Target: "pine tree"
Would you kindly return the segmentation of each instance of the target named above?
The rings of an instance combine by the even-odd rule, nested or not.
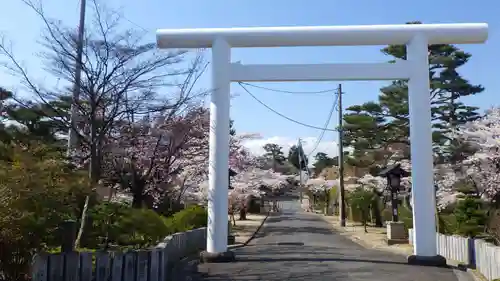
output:
[[[71,101],[69,95],[67,99],[63,98],[48,103],[27,102],[20,104],[10,100],[6,100],[3,109],[3,118],[7,121],[11,122],[8,131],[12,138],[22,142],[29,141],[40,141],[49,145],[59,145],[63,146],[63,142],[58,135],[67,133],[68,128],[61,118],[62,115],[69,120],[69,112]]]
[[[429,73],[431,80],[430,87],[431,105],[431,111],[433,123],[433,140],[436,152],[442,156],[443,161],[455,157],[458,146],[453,145],[448,135],[460,125],[478,118],[478,108],[466,105],[460,101],[461,97],[471,96],[480,93],[485,89],[481,86],[471,84],[458,73],[458,68],[466,64],[472,56],[452,45],[430,45],[429,50]],[[374,153],[381,150],[386,146],[392,144],[409,144],[409,120],[408,97],[408,82],[403,80],[397,80],[382,89],[377,102],[370,102],[348,108],[344,118],[346,125],[344,130],[347,141],[355,150],[362,150],[364,155],[368,151],[372,160],[376,161]],[[406,60],[406,46],[392,45],[382,49],[383,53],[392,56],[396,60]],[[419,22],[413,22],[412,24],[419,24]]]
[[[270,162],[275,172],[276,171],[277,171],[278,166],[280,166],[284,165],[286,159],[282,150],[282,147],[277,144],[272,143],[268,143],[263,146],[263,147],[266,152],[263,156]]]
[[[459,201],[454,211],[454,213],[457,223],[457,234],[466,236],[470,237],[474,237],[484,233],[486,222],[487,224],[487,213],[482,206],[483,202],[475,196],[466,196],[465,198]]]
[[[234,127],[234,120],[230,120],[230,130],[229,128],[230,132],[230,136],[234,136],[236,135],[236,131]]]
[[[0,87],[0,141],[7,142],[10,138],[10,136],[7,130],[6,126],[4,122],[7,121],[7,115],[5,111],[6,107],[6,103],[12,96],[12,92]]]
[[[337,165],[338,165],[338,157],[330,158],[326,153],[322,152],[318,152],[315,156],[315,163],[313,164],[315,175],[319,175],[323,169]]]
[[[308,166],[308,161],[302,148],[295,145],[293,145],[290,149],[288,155],[288,160],[297,170],[301,170],[306,171]],[[299,163],[299,155],[304,155],[305,160],[304,158],[301,162],[303,163]]]

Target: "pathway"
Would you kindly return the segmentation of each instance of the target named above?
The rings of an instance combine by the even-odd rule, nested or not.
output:
[[[375,250],[369,250],[333,232],[330,226],[317,215],[301,212],[299,202],[284,202],[282,215],[270,217],[257,236],[247,247],[236,249],[237,262],[217,264],[203,264],[198,266],[197,272],[186,279],[196,281],[223,281],[258,280],[271,281],[276,280],[289,281],[312,280],[316,281],[327,280],[338,280],[359,281],[363,280],[378,281],[425,280],[454,281],[470,280],[467,273],[445,268],[411,266],[406,264],[406,257]]]

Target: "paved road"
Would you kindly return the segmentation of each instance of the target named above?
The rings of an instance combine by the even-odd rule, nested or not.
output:
[[[407,265],[405,257],[374,250],[368,250],[343,237],[332,232],[331,228],[317,215],[301,212],[299,202],[283,202],[283,215],[270,217],[256,238],[246,247],[236,249],[237,262],[222,264],[203,264],[198,266],[196,274],[185,280],[206,281],[274,280],[291,281],[306,280],[310,281],[333,280],[359,281],[364,280],[397,281],[423,280],[444,281],[469,280],[467,273],[454,271],[453,269],[413,266]]]

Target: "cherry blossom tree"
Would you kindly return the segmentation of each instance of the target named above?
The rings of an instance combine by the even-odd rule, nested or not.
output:
[[[261,190],[261,186],[267,186],[271,189],[280,189],[287,185],[288,176],[268,170],[264,170],[253,167],[240,171],[231,181],[231,187],[233,188],[228,191],[228,214],[235,224],[234,214],[240,212],[240,219],[245,219],[246,214],[247,204],[250,198],[258,198],[263,196],[265,192]],[[188,189],[184,195],[185,201],[192,201],[203,205],[207,203],[208,195],[208,182],[207,180],[202,183]],[[242,167],[247,167],[250,165],[246,164]],[[249,163],[253,163],[253,161],[249,161]]]
[[[313,178],[309,179],[306,183],[307,188],[312,192],[315,193],[319,193],[323,192],[328,191],[334,187],[335,187],[339,185],[339,181],[337,180],[326,180],[326,179],[322,177],[317,177],[319,178]]]
[[[465,124],[456,130],[454,134],[448,137],[468,145],[475,153],[461,161],[453,164],[447,163],[434,165],[434,178],[436,186],[436,201],[438,209],[442,209],[456,202],[465,192],[494,204],[499,203],[500,191],[500,108],[493,108],[488,110],[483,118]],[[366,175],[356,180],[357,184],[367,184],[378,189],[383,186],[385,179],[379,178],[370,175]],[[401,163],[404,170],[411,171],[411,162],[393,155],[388,163],[390,165],[396,162]],[[411,177],[402,179],[402,185],[411,195]],[[352,187],[357,187],[355,183]]]
[[[234,189],[230,191],[231,197],[237,199],[236,201],[231,201],[229,206],[240,211],[240,219],[245,219],[248,207],[248,204],[252,198],[258,198],[267,193],[261,190],[262,185],[268,188],[274,193],[286,187],[289,185],[288,176],[269,170],[264,170],[256,168],[251,168],[237,175],[234,180],[235,184]]]
[[[438,210],[442,210],[451,204],[455,203],[461,194],[456,188],[457,184],[464,179],[461,172],[462,168],[461,166],[455,167],[449,164],[440,164],[435,167],[434,177],[436,186],[436,203]]]
[[[186,108],[185,114],[180,115],[162,114],[153,118],[145,117],[138,121],[123,122],[113,130],[105,146],[104,161],[105,174],[109,183],[116,184],[132,194],[133,200],[132,207],[141,207],[145,202],[150,208],[162,197],[175,190],[174,186],[183,186],[188,179],[192,180],[205,172],[196,168],[204,164],[207,153],[207,141],[209,126],[207,110],[202,107]]]
[[[500,108],[496,107],[487,111],[484,117],[475,121],[467,123],[459,132],[461,139],[475,147],[478,150],[472,156],[464,160],[463,163],[466,168],[465,173],[468,179],[479,197],[496,202],[498,202],[500,194]]]
[[[494,204],[498,204],[500,197],[500,108],[496,107],[488,110],[483,118],[467,123],[458,129],[453,137],[475,149],[475,153],[453,166],[442,165],[438,182],[438,192],[444,199],[441,203],[441,207],[445,207],[448,203],[453,203],[462,192],[466,192]],[[471,189],[467,191],[464,187]]]
[[[209,139],[210,120],[208,108],[197,105],[178,108],[153,116],[146,116],[139,120],[127,120],[120,123],[111,133],[105,146],[105,172],[108,184],[117,185],[122,189],[132,194],[134,207],[139,207],[145,204],[151,208],[157,208],[161,204],[168,204],[167,209],[179,204],[185,199],[184,194],[188,191],[196,193],[208,178]],[[254,136],[231,134],[230,139],[230,167],[238,172],[245,171],[256,162],[249,152],[243,147],[242,142]],[[185,198],[189,200],[198,197],[191,194]]]
[[[314,198],[313,197],[314,202],[318,196],[324,198],[325,202],[325,208],[327,212],[330,205],[331,193],[332,188],[339,186],[339,180],[327,180],[322,177],[311,178],[307,180],[306,185],[307,188]],[[303,206],[303,208],[310,209],[312,206]]]
[[[375,220],[375,225],[379,227],[383,226],[381,211],[388,205],[386,203],[390,201],[390,196],[386,193],[387,187],[387,178],[376,175],[376,176],[370,174],[366,174],[360,177],[349,177],[346,181],[350,183],[345,185],[347,192],[360,192],[361,189],[365,191],[373,193],[371,208],[372,214]],[[394,150],[391,155],[389,155],[386,164],[389,166],[400,164],[402,169],[411,172],[411,164],[409,160],[404,158],[404,153]],[[403,177],[401,180],[401,188],[399,193],[404,199],[408,207],[411,207],[411,177]]]

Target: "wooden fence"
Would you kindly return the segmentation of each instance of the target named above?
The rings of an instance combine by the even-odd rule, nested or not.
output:
[[[438,233],[436,238],[437,240],[437,253],[448,259],[453,260],[466,265],[479,271],[489,281],[500,278],[500,247],[494,245],[486,242],[480,239],[475,239],[453,235],[452,236],[440,234]],[[413,245],[413,229],[409,229],[409,243]]]
[[[153,249],[125,252],[75,252],[55,254],[40,254],[35,257],[33,265],[32,274],[33,281],[160,281],[171,280],[173,265],[181,259],[191,254],[204,250],[206,246],[206,228],[201,228],[181,233],[177,233],[166,238]]]

